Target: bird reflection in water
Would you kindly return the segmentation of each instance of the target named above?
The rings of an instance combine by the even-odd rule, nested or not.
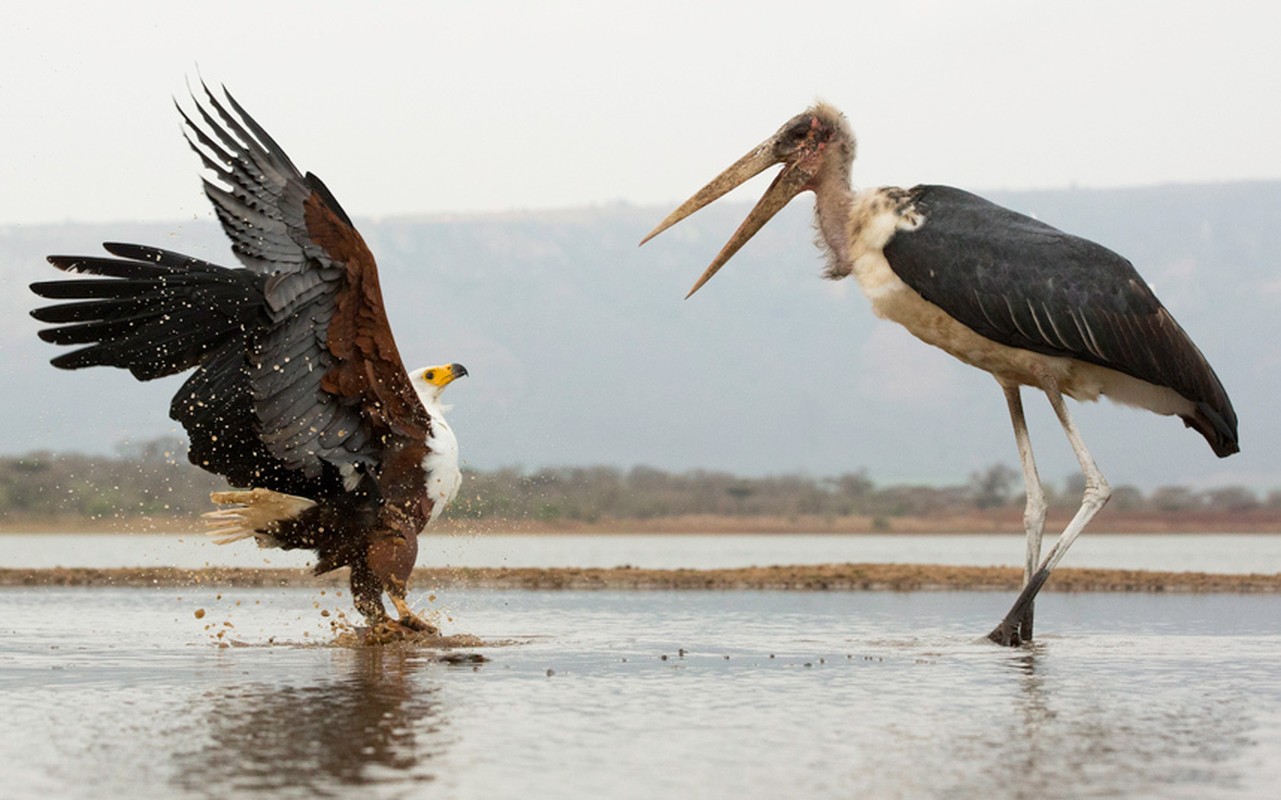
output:
[[[1003,662],[1007,679],[1000,704],[974,716],[974,725],[947,731],[948,763],[958,765],[946,795],[958,798],[991,794],[993,782],[1017,787],[1012,796],[1023,798],[1070,796],[1167,796],[1182,785],[1198,784],[1208,797],[1239,782],[1237,761],[1248,744],[1248,702],[1233,686],[1230,678],[1220,684],[1211,676],[1188,674],[1188,665],[1180,665],[1178,677],[1171,676],[1168,666],[1148,657],[1127,661],[1110,652],[1108,681],[1101,681],[1062,640],[1049,647],[1043,642],[1031,643]],[[1158,702],[1143,687],[1154,681],[1186,685],[1181,688],[1165,687]]]
[[[394,648],[366,647],[334,651],[338,678],[301,687],[261,682],[211,695],[207,709],[192,716],[204,742],[196,749],[178,750],[175,779],[185,790],[217,789],[219,794],[277,791],[288,788],[310,796],[331,794],[338,787],[377,784],[412,784],[434,780],[433,762],[451,745],[437,685],[425,681],[419,671],[434,661],[430,654]]]

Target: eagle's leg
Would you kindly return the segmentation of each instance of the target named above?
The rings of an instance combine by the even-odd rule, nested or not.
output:
[[[399,615],[396,624],[414,632],[440,633],[438,628],[412,612],[406,600],[408,582],[415,564],[417,552],[417,539],[415,535],[392,531],[388,531],[372,540],[367,551],[367,561],[372,573],[378,580],[380,590],[388,594]]]
[[[418,616],[411,611],[405,598],[403,587],[398,590],[388,587],[388,593],[400,616],[397,623],[418,632],[423,632],[435,635],[440,633],[439,628]]]
[[[372,628],[387,623],[389,619],[381,599],[383,589],[381,581],[377,578],[367,562],[363,561],[351,565],[350,584],[354,605]]]

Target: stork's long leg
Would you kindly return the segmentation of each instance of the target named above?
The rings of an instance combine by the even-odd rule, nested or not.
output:
[[[1104,505],[1111,495],[1111,488],[1096,465],[1068,412],[1063,398],[1056,385],[1047,382],[1044,389],[1080,464],[1086,485],[1081,505],[1029,582],[1025,586],[1004,619],[989,635],[990,639],[1002,645],[1017,645],[1022,643],[1020,636],[1020,622],[1029,613],[1034,599],[1054,568],[1087,524]]]
[[[1035,462],[1018,385],[1002,385],[1010,414],[1023,474],[1026,497],[1024,520],[1026,536],[1026,560],[1024,582],[1025,587],[1030,583],[1039,565],[1042,540],[1048,504]],[[1021,641],[1030,641],[1033,637],[1034,603],[1029,602],[1024,617],[1019,621],[1018,630]]]

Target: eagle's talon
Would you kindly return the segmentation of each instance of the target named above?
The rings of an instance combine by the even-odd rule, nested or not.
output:
[[[395,623],[414,632],[436,635],[440,634],[440,629],[436,626],[430,623],[418,616],[412,613],[404,613]]]

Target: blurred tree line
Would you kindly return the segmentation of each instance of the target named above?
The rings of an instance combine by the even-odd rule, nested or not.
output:
[[[463,491],[447,513],[454,518],[592,522],[611,519],[648,519],[678,515],[863,516],[878,518],[940,515],[1023,505],[1021,473],[1005,464],[998,464],[971,474],[967,482],[952,486],[912,485],[879,486],[863,471],[821,478],[798,475],[743,477],[723,472],[696,470],[678,474],[641,466],[625,469],[604,466],[466,471]],[[141,516],[190,518],[210,510],[209,493],[226,487],[222,480],[188,464],[183,439],[167,438],[120,446],[110,457],[40,452],[0,459],[0,519],[76,518],[105,519]],[[1129,485],[1115,489],[1110,506],[1125,511],[1174,512],[1198,511],[1231,513],[1281,508],[1281,489],[1262,494],[1241,486],[1203,490],[1170,485],[1145,493]],[[1080,476],[1073,476],[1058,487],[1047,487],[1052,506],[1075,508],[1084,489]]]

